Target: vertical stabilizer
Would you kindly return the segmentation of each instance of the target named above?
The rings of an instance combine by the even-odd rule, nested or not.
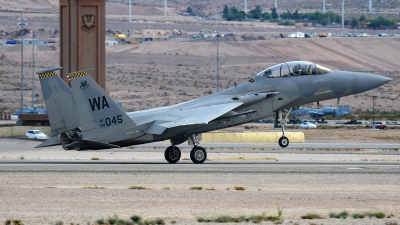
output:
[[[349,105],[345,105],[344,108],[344,113],[349,115],[351,113],[350,110],[350,106]]]
[[[66,131],[68,131],[80,126],[79,117],[76,106],[73,96],[72,91],[68,86],[57,74],[57,70],[61,69],[61,67],[54,68],[38,72],[37,73],[41,84],[42,92],[45,102],[51,128],[52,135],[53,137]]]
[[[98,138],[103,137],[122,130],[130,128],[137,125],[124,111],[116,102],[112,100],[108,94],[90,77],[86,71],[80,71],[75,73],[71,73],[69,76],[74,97],[77,105],[83,138],[90,140],[98,140]]]

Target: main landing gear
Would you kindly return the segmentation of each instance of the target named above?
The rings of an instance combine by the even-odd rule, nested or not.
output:
[[[190,157],[194,164],[200,164],[204,162],[207,158],[207,154],[206,150],[202,147],[198,146],[199,142],[200,139],[201,141],[200,135],[194,134],[193,134],[189,136],[190,140],[190,142],[194,144],[194,146],[190,153]],[[165,150],[165,154],[164,155],[166,160],[170,163],[176,163],[180,160],[181,156],[181,152],[179,148],[172,144],[172,145]]]
[[[286,117],[283,120],[282,115],[282,110],[279,110],[279,115],[280,125],[282,129],[282,136],[279,140],[279,144],[282,148],[286,148],[289,144],[289,140],[285,135],[284,127],[286,124],[289,116],[292,109],[291,107],[287,113]]]

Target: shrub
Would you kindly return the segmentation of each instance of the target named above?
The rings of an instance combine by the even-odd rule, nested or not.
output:
[[[276,222],[281,220],[281,217],[279,216],[268,216],[263,219],[266,221],[271,221]]]
[[[233,221],[233,217],[224,215],[222,216],[220,216],[215,219],[214,218],[214,222],[225,223],[231,222]]]
[[[157,218],[155,221],[156,224],[159,225],[165,225],[165,223],[163,219]]]
[[[285,20],[277,23],[279,24],[277,25],[290,26],[294,26],[295,24],[295,22],[289,20]]]
[[[189,191],[190,190],[202,190],[202,187],[198,187],[194,186],[196,187],[190,187]]]
[[[356,214],[352,214],[352,217],[355,219],[361,219],[365,217],[365,214],[361,214],[355,213]]]
[[[384,218],[385,216],[386,215],[382,212],[376,212],[372,214],[374,215],[372,216],[375,216],[377,218]]]
[[[341,218],[346,219],[348,217],[348,213],[347,211],[343,211],[339,213],[332,213],[334,212],[329,213],[329,217],[332,218]]]
[[[105,220],[103,219],[98,219],[97,221],[96,219],[96,224],[104,224],[105,222]]]
[[[22,225],[23,224],[21,220],[17,219],[14,219],[13,222],[14,225]]]
[[[111,225],[116,224],[118,219],[113,217],[109,217],[107,220],[107,222]]]
[[[131,189],[135,189],[139,190],[146,189],[146,187],[140,186],[132,186],[128,188]]]
[[[156,221],[152,220],[147,220],[143,222],[145,223],[143,224],[148,225],[156,225]]]
[[[212,220],[208,219],[202,217],[198,217],[197,220],[199,223],[206,222],[212,222],[210,221]]]
[[[265,215],[261,214],[263,215],[259,215],[251,216],[249,219],[254,223],[262,223],[260,222],[264,221],[265,217]]]
[[[245,187],[239,186],[235,186],[235,190],[245,190]]]
[[[311,213],[309,214],[307,214],[300,217],[303,219],[323,219],[323,217],[317,214]]]
[[[137,223],[138,222],[142,219],[140,216],[136,215],[132,216],[130,218],[133,222]]]

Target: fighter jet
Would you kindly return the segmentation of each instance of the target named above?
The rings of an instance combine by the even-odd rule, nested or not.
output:
[[[46,108],[42,108],[32,107],[34,108],[29,107],[25,107],[25,108],[22,109],[24,110],[18,109],[20,110],[15,111],[13,115],[26,114],[45,114],[47,113]]]
[[[338,116],[345,116],[350,114],[350,108],[349,104],[344,106],[340,105],[337,107],[323,107],[320,109],[309,108],[301,107],[298,109],[294,110],[290,113],[291,115],[300,116],[308,116],[314,119],[319,120],[322,118],[322,120],[324,120],[326,115],[331,115],[335,117]]]
[[[174,105],[133,112],[126,112],[113,101],[110,97],[90,76],[88,70],[76,72],[69,74],[71,88],[55,73],[60,67],[38,72],[39,78],[51,126],[52,138],[36,147],[42,147],[60,145],[67,150],[92,150],[116,148],[166,140],[170,140],[171,146],[165,149],[165,159],[170,163],[175,163],[180,160],[181,152],[177,145],[187,141],[193,146],[189,156],[194,163],[203,163],[207,157],[207,152],[200,144],[202,133],[234,126],[266,118],[275,112],[279,112],[280,122],[282,129],[282,136],[279,140],[279,145],[284,148],[289,145],[289,140],[285,135],[284,127],[291,109],[300,105],[325,100],[338,98],[367,91],[387,83],[392,79],[374,74],[357,72],[335,71],[314,63],[301,61],[293,61],[279,64],[266,69],[257,74],[246,82],[204,97]],[[283,109],[289,111],[285,118],[281,118]]]

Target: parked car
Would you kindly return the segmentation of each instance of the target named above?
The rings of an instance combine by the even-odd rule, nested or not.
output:
[[[307,128],[305,129],[312,128],[316,128],[318,127],[314,124],[310,122],[303,122],[302,124],[301,122],[300,128]]]
[[[25,136],[26,138],[39,139],[49,139],[49,137],[40,130],[27,130]]]
[[[385,123],[378,121],[374,121],[376,122],[370,123],[372,124],[373,128],[377,129],[381,129],[385,130],[387,129],[387,125]],[[369,126],[370,128],[371,126],[371,125]]]
[[[396,37],[396,35],[392,33],[393,34],[388,35],[391,37]]]
[[[387,34],[385,33],[379,33],[378,36],[383,37],[387,37]]]

